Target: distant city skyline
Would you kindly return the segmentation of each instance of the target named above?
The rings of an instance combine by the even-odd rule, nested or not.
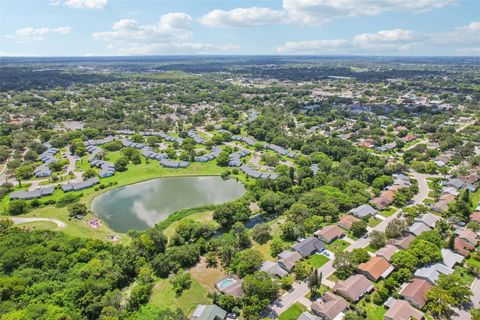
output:
[[[480,56],[480,1],[440,0],[294,0],[272,1],[161,1],[69,0],[10,1],[0,0],[0,56],[101,56],[194,54],[305,55],[373,55],[412,56]]]

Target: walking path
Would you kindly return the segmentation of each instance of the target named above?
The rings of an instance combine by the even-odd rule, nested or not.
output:
[[[8,217],[10,219],[15,223],[13,224],[19,224],[32,222],[39,221],[47,221],[55,223],[59,228],[63,228],[67,225],[65,223],[57,219],[47,218],[29,218],[11,217],[12,218]]]

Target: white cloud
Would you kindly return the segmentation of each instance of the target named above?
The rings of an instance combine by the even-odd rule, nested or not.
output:
[[[446,47],[452,53],[476,54],[480,45],[480,22],[473,22],[469,24],[455,29],[451,31],[432,33],[423,33],[402,29],[381,30],[375,33],[367,33],[359,34],[350,39],[320,40],[316,40],[292,42],[288,42],[277,48],[277,52],[284,53],[331,54],[329,53],[342,54],[388,54],[400,52],[407,52],[416,49],[427,49],[432,53],[434,47]]]
[[[116,22],[112,25],[112,31],[96,32],[91,35],[95,40],[104,42],[108,44],[108,48],[112,54],[129,55],[164,54],[171,54],[175,53],[186,54],[202,53],[227,52],[238,49],[238,46],[228,45],[217,45],[187,41],[194,36],[191,27],[192,18],[185,13],[169,13],[161,16],[156,24],[150,24],[142,25],[137,20],[129,19],[123,19]]]
[[[178,39],[185,39],[192,36],[190,25],[192,18],[188,15],[184,13],[167,13],[169,14],[162,15],[156,24],[148,25],[140,25],[138,21],[131,19],[123,19],[114,23],[111,31],[101,32],[96,32],[92,35],[94,39],[107,42],[128,42],[132,41],[137,42],[154,42]]]
[[[267,24],[280,23],[285,21],[286,17],[284,12],[269,8],[253,7],[248,8],[237,8],[229,11],[221,10],[214,10],[199,19],[200,23],[212,27],[245,27],[266,25]]]
[[[277,52],[286,53],[297,52],[307,54],[314,54],[320,52],[326,53],[336,51],[343,48],[344,49],[350,47],[350,41],[343,39],[335,39],[331,40],[314,40],[310,41],[288,42],[283,45],[277,48]]]
[[[283,7],[292,20],[304,23],[310,25],[317,25],[326,23],[334,19],[359,16],[374,16],[389,12],[399,12],[420,13],[444,7],[457,2],[457,0],[383,0],[379,1],[375,0],[283,0]]]
[[[282,5],[282,10],[277,10],[270,8],[253,7],[245,8],[238,8],[227,11],[223,10],[213,10],[198,20],[203,24],[212,27],[251,27],[279,23],[292,23],[308,25],[320,25],[335,19],[360,16],[374,16],[389,12],[397,12],[420,13],[444,7],[455,3],[459,0],[283,0]]]
[[[22,42],[22,41],[37,40],[43,40],[46,35],[55,34],[59,34],[64,35],[68,34],[72,31],[71,27],[63,26],[61,27],[52,28],[46,27],[37,28],[29,27],[22,28],[16,30],[14,34],[9,35],[5,35],[5,37],[16,40]]]
[[[74,9],[92,9],[96,10],[103,9],[107,6],[108,1],[106,0],[52,0],[50,3],[55,6],[63,5]]]

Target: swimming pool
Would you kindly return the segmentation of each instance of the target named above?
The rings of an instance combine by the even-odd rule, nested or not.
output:
[[[234,284],[236,281],[235,279],[231,278],[226,278],[217,283],[217,287],[219,290],[223,290]]]

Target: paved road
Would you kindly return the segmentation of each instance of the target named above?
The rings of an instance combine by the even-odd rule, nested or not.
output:
[[[4,217],[11,219],[15,224],[19,224],[32,222],[39,221],[47,221],[55,223],[57,226],[58,227],[63,228],[66,226],[65,223],[57,219],[47,218],[31,218],[9,217]]]
[[[308,293],[309,289],[307,284],[304,282],[296,282],[291,290],[285,294],[275,301],[273,303],[269,308],[267,315],[268,318],[273,319],[277,319],[279,315],[301,298]]]
[[[480,279],[478,278],[476,278],[472,284],[471,289],[473,293],[472,302],[474,304],[475,308],[480,308]]]

